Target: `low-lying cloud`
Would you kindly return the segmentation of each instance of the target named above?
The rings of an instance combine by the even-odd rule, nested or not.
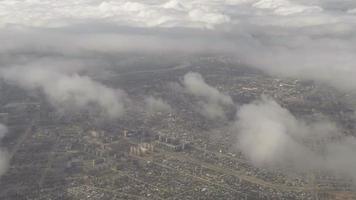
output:
[[[341,134],[341,130],[334,123],[320,119],[313,122],[306,122],[293,116],[287,109],[283,108],[273,100],[264,96],[263,98],[252,103],[241,106],[237,113],[237,120],[235,124],[235,130],[237,134],[237,142],[236,147],[243,152],[246,157],[251,160],[254,165],[261,167],[267,167],[281,169],[289,169],[303,171],[311,171],[316,170],[331,172],[340,175],[351,177],[356,181],[356,174],[355,170],[356,164],[356,160],[353,155],[356,153],[356,137],[352,136],[345,136]]]
[[[225,110],[232,106],[233,106],[233,102],[230,96],[222,93],[215,88],[206,83],[203,77],[198,73],[192,72],[188,72],[184,77],[182,82],[186,92],[194,96],[199,100],[198,105],[198,110],[202,115],[212,119],[217,118],[225,118]]]
[[[325,0],[216,0],[212,1],[200,0],[178,0],[131,1],[127,0],[113,1],[89,1],[79,0],[73,1],[65,0],[58,2],[47,0],[39,2],[31,1],[6,0],[0,2],[0,10],[2,17],[0,21],[2,46],[0,48],[1,56],[11,54],[22,55],[28,53],[40,56],[51,54],[62,55],[66,57],[79,57],[83,59],[100,54],[134,53],[159,54],[173,57],[182,53],[189,54],[210,53],[216,55],[224,54],[232,57],[239,63],[258,68],[274,75],[293,77],[319,81],[349,92],[356,90],[356,82],[354,78],[356,71],[355,62],[356,44],[356,2],[349,0]]]
[[[75,72],[66,72],[62,70],[66,67],[56,69],[52,67],[34,65],[36,66],[15,66],[1,69],[0,76],[5,79],[8,83],[16,85],[27,90],[41,90],[45,95],[50,103],[58,109],[58,110],[67,112],[89,110],[96,107],[100,114],[107,117],[114,118],[121,116],[125,111],[125,106],[124,106],[126,95],[122,90],[110,88],[94,80],[87,76],[82,76]]]
[[[156,98],[152,96],[149,96],[144,99],[145,107],[146,112],[150,114],[154,114],[159,112],[163,113],[167,113],[172,111],[172,109],[170,105],[160,98]]]

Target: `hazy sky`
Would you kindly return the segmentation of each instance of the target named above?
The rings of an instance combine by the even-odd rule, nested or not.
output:
[[[119,53],[138,52],[144,52],[150,54],[164,53],[172,56],[182,52],[186,54],[207,53],[224,54],[232,57],[237,61],[262,69],[269,73],[280,75],[321,81],[347,91],[356,89],[356,56],[356,2],[351,0],[169,0],[130,1],[68,0],[57,1],[47,0],[1,0],[0,5],[0,39],[2,43],[0,50],[2,61],[1,65],[9,65],[5,62],[19,62],[18,54],[35,57],[46,55],[61,55],[63,59],[76,59],[81,61],[99,53],[114,55]],[[102,67],[108,64],[103,61],[98,67]]]
[[[342,23],[347,27],[347,21],[352,21],[355,13],[356,3],[351,0],[144,0],[135,1],[121,0],[112,1],[92,0],[65,0],[61,1],[41,0],[2,0],[0,4],[0,12],[2,16],[0,23],[4,25],[13,24],[21,24],[26,26],[47,27],[55,27],[64,26],[91,21],[110,22],[121,25],[147,27],[173,27],[216,28],[220,25],[226,25],[227,30],[231,25],[236,26],[243,23],[247,23],[259,25],[270,25],[296,27],[313,26]]]

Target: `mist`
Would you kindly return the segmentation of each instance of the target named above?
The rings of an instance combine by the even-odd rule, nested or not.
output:
[[[159,112],[164,113],[168,113],[172,111],[172,109],[170,105],[160,98],[156,98],[152,96],[149,96],[144,99],[145,107],[146,112],[150,114],[154,114]]]
[[[192,72],[188,72],[190,73],[185,74],[182,82],[185,90],[188,94],[192,95],[198,99],[198,111],[204,116],[211,119],[218,118],[225,118],[225,111],[234,104],[230,96],[222,93],[215,88],[206,83],[203,77],[198,73]]]
[[[240,150],[255,166],[304,172],[319,171],[324,171],[351,178],[356,182],[356,174],[355,170],[356,164],[356,160],[353,155],[356,153],[356,137],[343,135],[341,130],[336,124],[325,119],[316,119],[308,122],[292,115],[287,109],[282,107],[272,99],[267,97],[262,97],[261,99],[242,106],[238,110],[237,115],[237,119],[234,126],[237,136],[236,148]]]
[[[57,69],[52,67],[36,65],[30,65],[26,66],[16,66],[1,69],[1,77],[7,82],[18,86],[27,90],[35,90],[37,89],[44,93],[49,102],[60,111],[67,112],[90,110],[93,105],[98,110],[100,115],[112,118],[120,117],[125,111],[125,106],[124,106],[127,96],[124,91],[108,87],[94,80],[87,76],[83,76],[73,71],[73,69],[65,71],[65,67]]]

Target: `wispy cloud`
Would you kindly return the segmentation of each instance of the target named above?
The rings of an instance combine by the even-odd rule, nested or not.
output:
[[[206,83],[202,76],[198,73],[193,72],[189,72],[184,76],[183,80],[183,84],[186,92],[194,96],[199,100],[198,105],[198,111],[205,116],[212,119],[217,118],[224,118],[226,109],[234,105],[234,104],[230,96],[222,93],[215,88]]]
[[[115,118],[121,116],[125,110],[124,102],[126,101],[126,94],[121,90],[110,88],[100,83],[93,80],[87,76],[82,76],[75,72],[66,72],[64,67],[59,69],[43,66],[36,65],[34,66],[19,66],[1,69],[0,76],[11,84],[14,84],[28,90],[33,90],[40,89],[45,95],[51,104],[60,110],[69,112],[85,110],[89,110],[96,107],[100,114],[111,118]]]

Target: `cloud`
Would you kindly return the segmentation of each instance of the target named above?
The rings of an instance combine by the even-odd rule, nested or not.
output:
[[[272,10],[274,14],[281,15],[290,15],[299,13],[314,12],[319,12],[323,10],[323,9],[317,6],[310,6],[302,5],[292,1],[284,0],[261,0],[253,4],[253,8],[254,7],[262,9],[267,9]]]
[[[342,13],[346,8],[353,10],[356,6],[352,0],[345,0],[341,2],[336,0],[312,0],[308,1],[304,0],[214,0],[210,1],[204,0],[183,0],[179,1],[175,0],[135,1],[124,0],[114,1],[93,1],[77,0],[73,1],[65,0],[58,2],[54,2],[49,0],[37,1],[3,0],[0,5],[0,10],[3,16],[0,21],[0,25],[7,26],[5,25],[16,24],[35,27],[60,27],[92,21],[98,21],[117,24],[121,26],[144,27],[178,27],[201,28],[216,28],[222,25],[235,25],[244,20],[249,20],[255,18],[263,19],[265,17],[287,17],[292,16],[290,20],[297,20],[298,18],[319,16],[324,17],[332,17],[347,16],[348,12]],[[263,20],[262,23],[267,22]]]
[[[49,0],[41,1],[28,1],[6,0],[1,2],[0,7],[0,12],[3,13],[0,24],[18,24],[36,26],[58,27],[74,23],[78,23],[89,20],[98,20],[125,25],[148,27],[158,26],[171,27],[178,25],[184,25],[190,27],[211,27],[215,25],[228,22],[228,17],[223,14],[222,10],[212,9],[211,6],[217,6],[219,2],[210,3],[205,1],[206,6],[202,5],[197,1],[193,2],[185,1],[178,3],[174,1],[163,1],[159,0],[150,2],[142,1],[92,1],[76,0],[75,2],[66,0],[59,2],[54,2]]]
[[[0,20],[0,39],[3,43],[0,47],[0,67],[23,65],[44,58],[57,59],[63,62],[71,62],[75,60],[82,65],[91,65],[100,74],[105,67],[121,68],[119,64],[123,58],[142,54],[146,56],[159,55],[162,59],[173,60],[183,55],[195,56],[204,54],[215,55],[222,55],[236,59],[234,65],[242,64],[261,69],[273,75],[318,81],[348,92],[356,91],[356,60],[355,56],[356,30],[355,2],[351,0],[340,1],[334,0],[205,0],[130,1],[126,0],[114,1],[88,1],[80,0],[72,1],[66,0],[55,2],[49,0],[37,1],[4,0],[0,2],[0,12],[2,16]],[[218,105],[205,107],[204,101],[201,106],[211,115],[222,112]],[[57,72],[61,68],[70,68],[73,64],[68,67],[64,65],[55,67]],[[94,73],[86,75],[92,77]]]
[[[340,1],[336,0],[220,0],[207,1],[205,0],[135,1],[122,0],[118,1],[89,1],[80,0],[72,1],[66,0],[55,2],[49,0],[41,1],[35,1],[3,0],[0,4],[2,30],[0,36],[3,42],[1,49],[6,52],[23,50],[24,46],[32,51],[47,51],[70,55],[83,54],[88,51],[105,53],[146,52],[152,54],[156,53],[180,51],[187,54],[212,52],[216,54],[227,54],[248,65],[259,68],[275,75],[290,76],[324,82],[343,90],[355,90],[355,82],[353,76],[356,72],[354,55],[356,51],[355,46],[356,16],[354,12],[356,8],[356,3],[351,0]],[[207,27],[209,31],[204,32]]]
[[[194,96],[199,99],[198,108],[199,112],[205,116],[212,119],[217,118],[221,118],[225,117],[225,110],[234,104],[230,96],[224,94],[220,92],[215,88],[206,83],[202,76],[198,73],[192,72],[188,72],[184,77],[182,82],[186,92]]]
[[[145,108],[146,112],[151,113],[149,114],[153,114],[159,112],[160,112],[164,113],[169,112],[172,110],[171,106],[164,101],[160,98],[156,98],[152,96],[149,96],[144,99],[145,104]]]
[[[2,176],[6,171],[8,167],[9,161],[8,154],[5,149],[0,148],[0,176]],[[8,130],[6,126],[2,124],[0,124],[0,140],[7,134]]]
[[[51,104],[59,110],[69,112],[87,110],[94,109],[92,108],[98,109],[100,114],[104,116],[113,118],[121,116],[125,110],[124,101],[125,103],[126,94],[121,90],[110,88],[94,80],[87,76],[82,76],[75,72],[70,72],[71,70],[65,70],[65,67],[60,67],[56,68],[38,65],[19,66],[15,66],[1,69],[0,76],[11,84],[14,84],[28,90],[34,90],[39,89],[44,93]]]
[[[320,119],[316,119],[312,122],[306,122],[293,116],[287,109],[283,108],[273,100],[263,96],[262,99],[249,104],[241,106],[237,113],[237,120],[235,124],[235,130],[238,136],[236,147],[243,152],[246,157],[250,159],[254,165],[261,167],[270,167],[279,169],[283,168],[288,169],[304,171],[317,170],[330,172],[343,175],[347,177],[352,177],[356,182],[356,174],[355,170],[356,164],[356,160],[353,155],[356,153],[356,137],[352,136],[345,136],[341,134],[341,130],[334,123]]]
[[[219,0],[208,1],[204,0],[136,1],[121,0],[117,1],[86,1],[82,0],[53,2],[49,0],[37,1],[4,0],[0,2],[1,23],[0,37],[3,42],[0,51],[7,55],[11,53],[22,53],[53,54],[84,58],[101,55],[110,55],[130,53],[164,54],[173,57],[182,53],[190,55],[195,54],[211,53],[215,55],[224,54],[230,56],[240,63],[261,69],[274,75],[292,77],[317,81],[328,84],[344,91],[352,91],[356,89],[354,75],[356,71],[355,45],[356,17],[354,13],[356,3],[351,0],[340,1],[334,0]]]
[[[0,139],[1,139],[5,136],[8,131],[7,127],[5,125],[1,124],[0,125]]]

